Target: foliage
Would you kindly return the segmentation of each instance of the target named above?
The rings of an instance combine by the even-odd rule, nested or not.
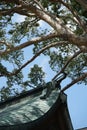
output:
[[[11,91],[12,93],[11,88],[7,87],[2,86],[4,87],[1,88],[0,95],[0,100],[2,101],[6,100],[10,95],[11,97]]]
[[[45,73],[43,72],[41,67],[39,67],[36,63],[31,69],[30,74],[29,72],[28,76],[30,80],[30,83],[36,86],[42,85],[45,81],[44,80]]]
[[[20,0],[22,1],[16,0],[12,1],[8,0],[3,0],[0,4],[0,81],[4,76],[5,78],[5,85],[0,86],[1,87],[1,91],[0,92],[3,100],[7,98],[12,95],[13,90],[15,94],[19,93],[19,89],[15,89],[17,88],[14,86],[18,86],[22,87],[20,91],[25,91],[31,87],[36,86],[40,84],[42,85],[45,81],[44,77],[46,72],[44,72],[42,67],[38,67],[40,66],[34,62],[32,67],[30,71],[31,72],[27,71],[27,74],[24,73],[25,69],[29,67],[29,64],[35,60],[39,55],[42,59],[42,55],[43,56],[49,59],[48,65],[49,64],[51,69],[57,73],[65,71],[67,73],[67,77],[71,78],[72,80],[77,79],[78,79],[79,83],[87,83],[87,81],[86,77],[79,80],[80,77],[86,73],[87,67],[87,9],[86,0],[82,1],[78,0],[42,0]],[[79,51],[78,55],[74,55]],[[8,87],[3,87],[3,86],[7,86]],[[32,54],[31,52],[32,49]],[[42,61],[43,63],[43,58]]]

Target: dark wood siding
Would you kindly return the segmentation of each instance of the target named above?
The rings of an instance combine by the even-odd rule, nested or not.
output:
[[[73,128],[70,120],[68,119],[70,119],[67,107],[67,104],[65,100],[63,103],[60,96],[54,104],[52,108],[44,115],[38,119],[34,121],[27,123],[18,125],[8,126],[4,126],[0,127],[0,130],[73,130]]]

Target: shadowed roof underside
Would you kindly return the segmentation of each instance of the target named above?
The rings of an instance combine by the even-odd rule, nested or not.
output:
[[[36,95],[34,95],[28,96],[24,98],[14,102],[10,104],[8,104],[2,109],[0,109],[0,126],[7,125],[12,125],[16,124],[25,123],[35,120],[39,118],[47,112],[52,106],[55,102],[58,97],[58,91],[54,91],[56,90],[52,91],[51,95],[47,99],[43,100],[40,99],[41,95],[41,94],[38,93],[37,97]]]
[[[59,93],[61,92],[57,89],[54,89],[50,95],[45,99],[40,99],[40,97],[46,93],[46,87],[44,90],[43,87],[39,87],[39,88],[34,89],[19,95],[16,97],[14,97],[0,103],[0,130],[73,130],[72,124],[71,121],[68,110],[67,103],[67,96],[63,93]]]

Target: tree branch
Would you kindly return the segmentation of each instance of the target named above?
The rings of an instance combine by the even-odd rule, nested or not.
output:
[[[24,48],[29,46],[33,44],[37,44],[38,42],[45,41],[45,40],[54,38],[58,36],[56,33],[50,33],[52,34],[48,34],[48,35],[35,38],[34,38],[31,40],[24,43],[22,43],[22,44],[17,46],[4,51],[2,51],[0,52],[0,56],[6,55],[14,51],[16,51]]]
[[[76,0],[81,6],[87,10],[87,0]]]
[[[64,25],[61,19],[59,18],[57,18],[49,13],[50,12],[43,11],[39,9],[32,5],[24,5],[24,9],[25,8],[29,10],[41,19],[45,21],[46,22],[57,31],[58,35],[60,34],[61,36],[65,38],[64,36],[66,35],[67,40],[72,44],[79,46],[83,46],[81,45],[87,46],[87,37],[76,36],[76,34],[75,34],[70,30],[72,29],[70,29]]]
[[[72,88],[72,84],[73,85],[87,77],[87,72],[85,73],[81,76],[77,78],[70,83],[61,90],[61,92],[63,92],[70,88],[71,86]]]
[[[72,9],[72,7],[68,4],[61,0],[58,1],[61,2],[73,15],[77,20],[76,21],[82,28],[82,29],[86,31],[86,29],[83,21],[79,16],[76,11]]]
[[[57,42],[50,44],[47,46],[46,46],[43,48],[37,53],[28,61],[23,65],[15,72],[12,74],[10,75],[16,75],[17,74],[30,63],[34,60],[42,53],[47,49],[48,49],[55,46],[67,45],[68,43],[65,41],[61,41],[63,42]]]
[[[55,46],[67,45],[68,44],[67,41],[59,41],[61,42],[57,42],[47,45],[49,46],[46,46],[43,48],[37,53],[29,60],[27,62],[14,72],[12,73],[10,72],[9,71],[7,75],[0,75],[0,77],[5,76],[12,76],[16,75],[24,68],[30,63],[36,59],[39,55],[45,51],[45,50]]]
[[[8,43],[4,41],[0,41],[0,44],[2,44],[6,46],[7,48],[11,48],[12,46]]]
[[[80,54],[82,53],[82,50],[80,50],[76,52],[73,56],[69,58],[67,62],[65,64],[63,68],[54,76],[52,80],[55,80],[58,76],[59,75],[64,72],[64,71],[71,61]]]
[[[44,8],[39,1],[35,0],[34,1],[44,12],[45,10]]]
[[[19,0],[1,0],[1,2],[4,2],[8,4],[10,3],[19,4]]]
[[[0,10],[0,16],[12,15],[11,14],[13,13],[23,9],[23,7],[19,5],[11,9],[4,9]]]
[[[42,10],[37,8],[37,7],[31,4],[27,5],[29,4],[23,4],[22,7],[24,9],[28,12],[34,13],[37,17],[45,21],[46,22],[57,31],[58,35],[60,35],[65,38],[64,36],[66,36],[67,40],[72,44],[79,46],[83,46],[81,45],[87,46],[87,37],[76,36],[76,34],[75,34],[70,30],[72,29],[70,29],[66,26],[64,25],[62,20],[61,19],[54,16],[48,12]]]

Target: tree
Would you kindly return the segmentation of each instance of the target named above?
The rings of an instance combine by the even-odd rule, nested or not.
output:
[[[49,62],[51,69],[57,73],[55,77],[53,79],[57,77],[60,74],[65,71],[67,73],[67,77],[70,77],[72,80],[72,82],[64,87],[62,90],[63,91],[70,87],[74,84],[78,82],[82,83],[82,82],[86,84],[87,82],[87,71],[86,73],[87,67],[87,1],[85,0],[43,0],[13,0],[15,1],[7,0],[1,0],[0,5],[0,78],[5,77],[7,85],[5,86],[11,87],[15,85],[27,86],[28,85],[28,81],[23,81],[24,74],[23,73],[23,69],[37,58],[41,53],[45,56],[50,58]],[[31,47],[32,45],[32,49],[33,55],[29,60],[25,62],[24,54],[24,49],[29,48]],[[18,17],[22,16],[24,17],[25,15],[25,20],[21,22],[14,22],[13,19],[15,15]],[[41,20],[48,24],[50,27],[45,28],[41,28]],[[29,78],[32,82],[32,75],[35,74],[31,70]],[[33,69],[37,69],[36,64]],[[40,67],[40,72],[44,74]],[[8,66],[11,66],[9,71]]]
[[[41,85],[46,82],[44,80],[45,73],[43,72],[41,67],[39,67],[36,63],[31,69],[31,71],[28,76],[30,79],[30,81],[29,82],[34,85],[37,86]]]

